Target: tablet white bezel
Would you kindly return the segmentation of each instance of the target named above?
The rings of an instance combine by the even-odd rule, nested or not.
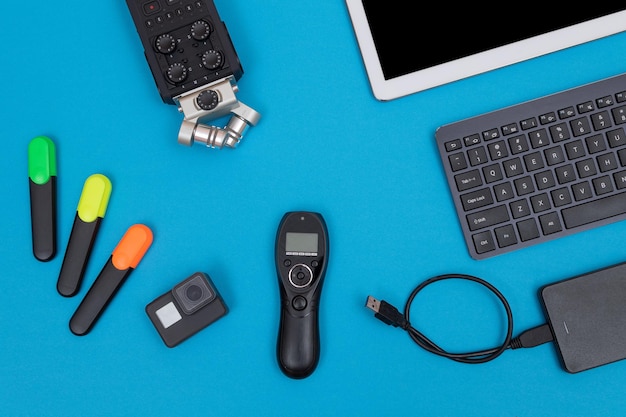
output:
[[[345,0],[373,94],[377,100],[387,101],[463,79],[509,65],[618,33],[626,30],[626,10],[591,20],[486,51],[387,80],[384,77],[371,32],[361,0]]]

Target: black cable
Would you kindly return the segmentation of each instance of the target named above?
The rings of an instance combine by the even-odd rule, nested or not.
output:
[[[380,301],[368,295],[366,306],[375,312],[375,317],[389,325],[401,328],[406,331],[415,343],[422,348],[437,355],[459,362],[471,364],[485,363],[494,359],[510,348],[533,347],[553,340],[551,332],[547,323],[524,332],[516,338],[512,338],[513,328],[513,316],[509,303],[501,292],[487,281],[474,276],[463,274],[444,274],[426,280],[416,287],[411,293],[405,305],[404,314],[400,313],[397,308],[383,300]],[[459,353],[453,353],[445,351],[410,324],[410,309],[417,294],[428,285],[448,279],[459,279],[472,281],[484,286],[497,296],[506,311],[507,321],[507,332],[502,344],[493,348],[473,352]]]

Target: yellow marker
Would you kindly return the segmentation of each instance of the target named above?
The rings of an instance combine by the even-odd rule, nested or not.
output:
[[[97,233],[107,208],[112,188],[110,180],[102,174],[94,174],[86,179],[78,205],[77,211],[63,261],[57,284],[57,289],[60,294],[67,297],[71,297],[79,291],[82,280]]]
[[[81,336],[88,333],[131,272],[135,269],[152,243],[153,239],[152,231],[146,226],[142,224],[135,224],[129,228],[118,244],[110,257],[70,320],[69,326],[73,334]]]
[[[93,222],[99,218],[103,218],[106,212],[112,188],[110,180],[105,176],[101,174],[93,174],[85,182],[84,187],[78,205],[77,212],[82,221],[87,222]]]

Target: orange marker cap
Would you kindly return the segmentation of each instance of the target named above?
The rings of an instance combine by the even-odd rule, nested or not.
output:
[[[116,247],[112,254],[112,262],[116,269],[121,270],[125,270],[129,268],[136,268],[136,267],[150,246],[153,240],[153,235],[151,230],[146,226],[142,224],[135,224],[129,228]]]

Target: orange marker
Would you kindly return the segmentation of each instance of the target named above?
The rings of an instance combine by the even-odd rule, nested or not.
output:
[[[107,262],[80,304],[70,321],[70,330],[76,335],[84,335],[89,332],[130,273],[135,269],[153,241],[153,234],[147,226],[141,224],[137,224],[130,227],[120,241]]]

